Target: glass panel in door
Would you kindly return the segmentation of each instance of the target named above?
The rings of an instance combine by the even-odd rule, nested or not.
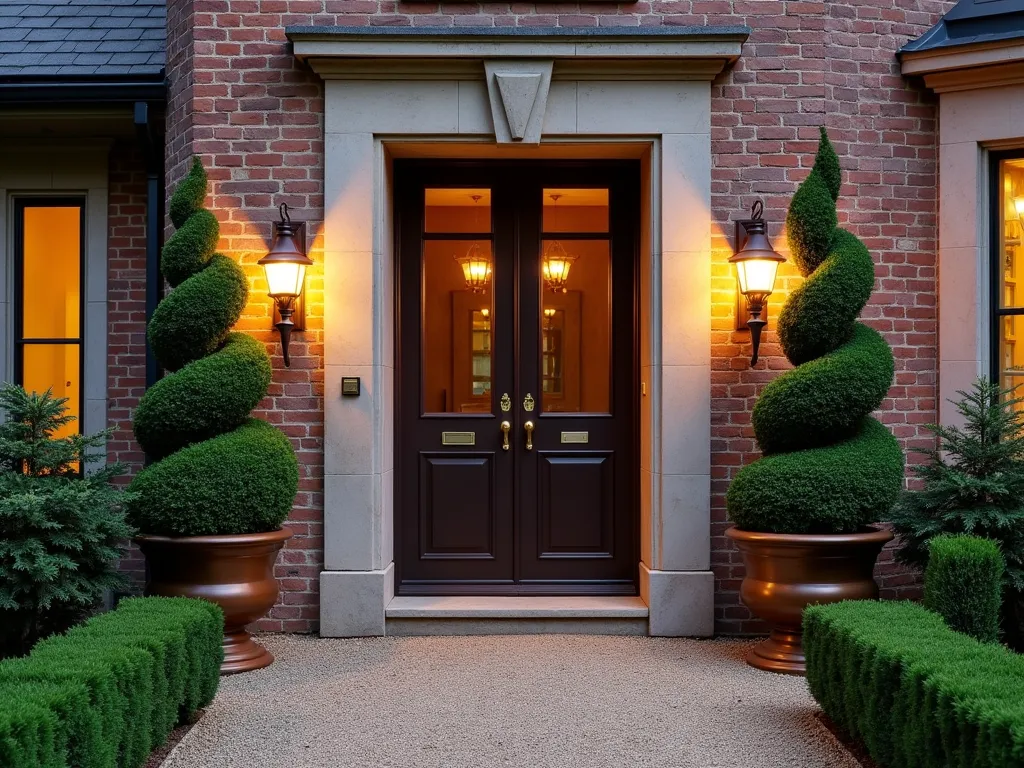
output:
[[[494,256],[492,247],[490,190],[470,188],[429,188],[425,190],[422,283],[422,372],[424,413],[488,414],[492,412],[493,344],[493,304]]]
[[[545,189],[543,209],[544,238],[541,243],[541,404],[543,413],[609,413],[611,409],[611,327],[612,307],[610,243],[608,236],[608,189]]]

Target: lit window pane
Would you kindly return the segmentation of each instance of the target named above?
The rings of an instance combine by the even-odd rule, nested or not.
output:
[[[81,209],[77,207],[55,207],[29,206],[24,208],[23,231],[23,337],[28,338],[77,338],[80,332],[81,256]]]
[[[79,432],[80,406],[80,379],[79,348],[77,344],[25,344],[23,348],[23,385],[26,391],[42,393],[49,389],[55,397],[67,398],[67,414],[76,417],[76,421],[67,425],[58,432],[59,437]]]
[[[492,303],[493,259],[490,241],[457,240],[428,240],[423,243],[423,342],[422,357],[423,405],[425,413],[490,413],[492,406],[493,307]]]

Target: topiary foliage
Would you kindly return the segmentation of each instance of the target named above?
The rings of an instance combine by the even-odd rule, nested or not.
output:
[[[271,425],[249,418],[249,413],[267,393],[271,377],[270,361],[262,345],[247,335],[230,331],[244,309],[248,290],[244,272],[238,264],[215,251],[219,230],[215,217],[203,208],[208,178],[198,158],[172,197],[169,210],[176,230],[164,247],[160,266],[174,290],[157,307],[147,331],[156,358],[170,373],[146,392],[137,409],[133,425],[136,438],[151,459],[158,460],[139,473],[130,485],[135,497],[128,506],[130,519],[145,533],[165,535],[205,535],[265,532],[278,529],[291,510],[298,483],[297,461],[288,439]]]
[[[876,331],[855,321],[874,288],[874,266],[866,247],[851,233],[838,228],[836,209],[841,180],[838,158],[823,128],[813,170],[794,195],[787,217],[787,231],[791,254],[806,280],[790,296],[779,317],[778,329],[783,351],[796,368],[767,384],[753,410],[753,427],[764,457],[740,470],[726,495],[730,519],[743,529],[781,533],[853,533],[869,523],[883,519],[899,496],[903,477],[903,456],[895,437],[869,414],[882,403],[894,376],[894,363],[890,347]]]

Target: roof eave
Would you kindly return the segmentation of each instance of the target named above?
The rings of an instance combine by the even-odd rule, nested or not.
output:
[[[163,71],[153,75],[95,78],[84,77],[74,78],[51,78],[29,77],[0,79],[0,105],[22,104],[105,104],[143,101],[152,103],[166,101],[168,84]]]

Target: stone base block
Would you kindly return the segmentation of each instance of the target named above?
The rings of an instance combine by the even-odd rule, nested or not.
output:
[[[379,571],[322,571],[320,579],[320,599],[321,603],[320,634],[324,637],[360,637],[383,636],[385,632],[385,609],[394,597],[394,563]]]
[[[714,574],[709,571],[672,571],[650,570],[641,562],[640,567],[640,586],[641,596],[649,607],[649,632],[651,636],[686,637],[712,636],[714,631]]]

